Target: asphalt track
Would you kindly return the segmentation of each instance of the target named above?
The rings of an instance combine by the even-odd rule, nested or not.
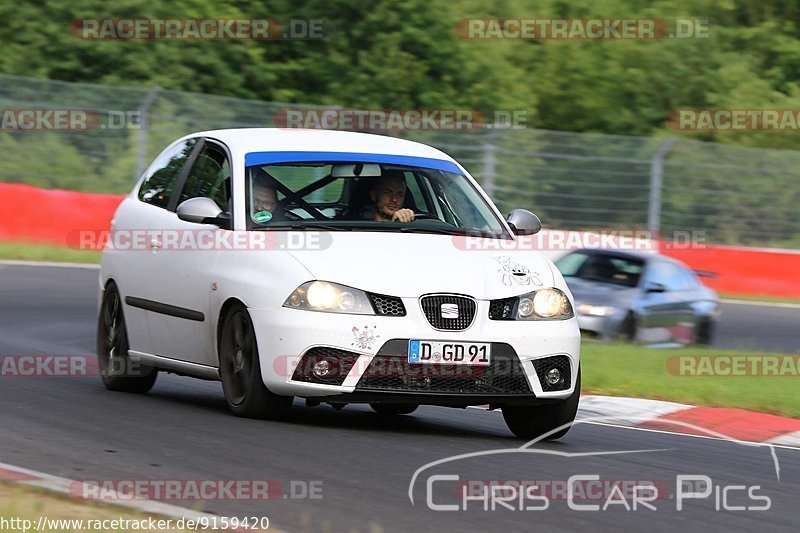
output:
[[[227,413],[220,384],[162,374],[152,392],[142,396],[107,392],[96,376],[49,378],[0,377],[0,462],[81,480],[273,480],[279,497],[270,501],[222,500],[169,502],[230,517],[268,516],[274,526],[290,531],[384,531],[649,530],[797,531],[797,502],[800,495],[800,451],[593,424],[577,424],[563,441],[532,445],[528,452],[484,453],[417,471],[431,461],[455,455],[518,448],[524,443],[512,438],[498,412],[427,407],[387,423],[362,406],[349,406],[338,412],[327,406],[308,408],[297,401],[290,420],[273,423],[236,418]],[[0,355],[85,354],[94,352],[97,270],[0,265]],[[598,474],[602,479],[642,484],[653,481],[660,488],[655,511],[640,505],[635,511],[616,504],[603,511],[572,510],[563,496],[545,490],[550,505],[544,510],[509,510],[495,500],[495,510],[485,510],[481,501],[468,501],[466,511],[437,511],[427,508],[428,494],[436,504],[461,504],[454,481],[437,480],[427,491],[430,474],[455,476],[464,480],[536,480],[540,482],[564,482],[572,475]],[[720,333],[734,332],[755,350],[766,348],[773,330],[787,343],[796,342],[780,328],[797,324],[797,309],[726,307]],[[708,475],[715,487],[709,498],[684,501],[682,511],[677,511],[677,475]],[[723,493],[729,506],[761,506],[765,503],[737,489],[722,491],[727,484],[753,488],[753,496],[770,498],[769,510],[724,510]],[[321,499],[292,498],[291,487],[302,487],[304,481],[321,488]],[[606,494],[598,501],[576,500],[576,504],[604,504]],[[543,500],[525,500],[525,507],[543,506]],[[787,351],[797,351],[797,346],[785,344]]]

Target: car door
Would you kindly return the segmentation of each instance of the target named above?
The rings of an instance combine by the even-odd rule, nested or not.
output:
[[[694,320],[689,297],[689,288],[685,274],[679,266],[669,261],[661,259],[653,259],[648,263],[643,280],[643,286],[644,292],[640,302],[642,309],[640,323],[643,330],[641,336],[645,342],[667,342],[675,340],[686,341],[690,339]]]
[[[146,171],[136,194],[125,199],[116,213],[111,227],[110,244],[104,255],[104,265],[114,278],[122,296],[127,330],[131,350],[146,353],[152,353],[147,320],[147,310],[138,303],[149,294],[155,273],[152,268],[151,242],[148,235],[159,226],[161,218],[168,213],[169,204],[184,169],[198,143],[197,138],[177,142],[167,148],[157,157]]]
[[[175,211],[180,204],[191,198],[204,197],[212,199],[223,212],[230,212],[231,199],[230,190],[231,162],[226,147],[211,140],[204,140],[199,152],[179,185],[179,190],[172,200],[168,211],[164,213],[162,226],[165,230],[159,247],[153,251],[151,268],[158,273],[150,288],[154,300],[160,304],[159,309],[151,309],[148,318],[151,345],[157,355],[210,366],[217,366],[210,304],[214,281],[213,274],[223,248],[214,244],[225,240],[214,238],[218,234],[231,231],[211,224],[201,224],[180,220]],[[247,253],[230,250],[226,253]]]

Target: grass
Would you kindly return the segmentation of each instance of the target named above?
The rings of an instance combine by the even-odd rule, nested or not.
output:
[[[614,396],[627,396],[665,400],[695,405],[737,408],[791,417],[800,418],[800,375],[776,376],[686,376],[674,375],[667,370],[667,362],[671,357],[683,355],[702,356],[725,355],[766,355],[757,353],[707,348],[652,349],[639,346],[613,343],[583,342],[581,360],[584,393]]]
[[[51,520],[117,520],[121,518],[129,520],[146,520],[151,516],[156,520],[167,520],[159,516],[151,515],[105,504],[82,500],[30,487],[0,482],[0,516],[6,520],[13,519],[30,520],[31,524],[29,531],[34,531],[41,516]],[[74,527],[78,524],[60,524],[61,527],[46,528],[46,531],[74,532],[91,530],[84,521],[84,529]],[[0,531],[22,531],[22,527],[17,527],[11,523]],[[95,529],[95,531],[132,531],[133,529]],[[135,531],[158,531],[160,530],[143,528]],[[161,532],[174,530],[161,529]]]
[[[62,246],[50,245],[36,243],[16,242],[0,242],[0,259],[26,260],[30,261],[51,262],[88,263],[100,263],[100,251],[74,249]]]

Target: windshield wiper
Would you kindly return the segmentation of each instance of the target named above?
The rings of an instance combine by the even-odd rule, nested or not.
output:
[[[263,231],[264,230],[300,230],[309,229],[333,231],[352,231],[353,227],[345,226],[331,225],[323,223],[310,222],[299,223],[283,224],[253,228],[253,230]]]
[[[460,235],[464,234],[464,230],[456,229],[451,230],[451,229],[419,227],[400,227],[399,230],[402,233],[426,233],[446,235]]]
[[[350,231],[353,229],[352,227],[335,225],[326,224],[321,222],[305,222],[301,223],[295,223],[290,225],[290,228],[294,230],[300,230],[309,228],[312,229],[316,229],[332,231]]]

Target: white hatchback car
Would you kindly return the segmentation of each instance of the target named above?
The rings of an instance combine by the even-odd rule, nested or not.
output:
[[[575,416],[580,393],[580,334],[569,289],[553,264],[538,252],[515,249],[516,235],[536,233],[541,226],[536,215],[518,208],[505,220],[482,189],[461,165],[439,150],[416,142],[369,134],[316,130],[244,129],[195,133],[170,144],[155,160],[117,210],[102,259],[97,349],[102,378],[108,389],[144,393],[153,386],[158,370],[221,381],[228,405],[235,414],[272,419],[287,412],[295,395],[313,406],[325,401],[338,408],[348,403],[368,403],[381,415],[408,414],[421,404],[455,407],[478,405],[501,408],[510,430],[522,438],[564,436]]]

